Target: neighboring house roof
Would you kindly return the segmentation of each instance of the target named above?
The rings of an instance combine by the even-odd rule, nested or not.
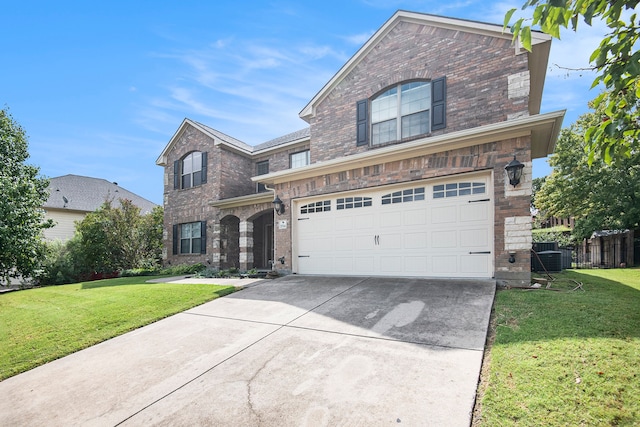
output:
[[[113,207],[120,207],[119,199],[127,199],[132,201],[134,205],[139,207],[142,213],[149,213],[158,205],[146,199],[119,186],[115,183],[103,179],[74,175],[71,174],[50,179],[49,188],[50,194],[47,200],[43,206],[46,209],[62,209],[85,212],[92,212],[100,208],[107,199],[113,200]]]
[[[472,33],[510,40],[512,36],[511,32],[504,31],[502,26],[474,21],[399,10],[375,33],[370,38],[314,97],[302,110],[298,115],[308,123],[315,114],[315,109],[333,90],[375,47],[385,37],[401,22],[407,22]],[[551,42],[551,37],[539,31],[532,31],[531,36],[532,51],[529,55],[530,77],[531,81],[529,106],[532,115],[539,113],[546,70]],[[518,53],[529,53],[516,44],[515,48]]]
[[[254,147],[239,140],[191,119],[185,118],[180,126],[162,152],[156,161],[156,165],[166,166],[167,159],[167,155],[173,145],[180,137],[187,126],[191,126],[199,130],[213,139],[215,145],[223,145],[238,153],[246,156],[250,156],[264,151],[298,143],[310,138],[310,127],[270,140]]]

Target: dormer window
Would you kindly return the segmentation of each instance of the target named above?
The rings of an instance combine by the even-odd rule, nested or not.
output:
[[[362,100],[357,103],[357,145],[379,145],[399,141],[416,136],[428,134],[435,130],[443,129],[446,124],[445,114],[446,88],[446,81],[444,77],[430,81],[415,81],[400,83],[387,89],[370,100]]]
[[[180,160],[174,162],[174,189],[184,189],[202,185],[207,181],[207,153],[205,152],[193,151]]]

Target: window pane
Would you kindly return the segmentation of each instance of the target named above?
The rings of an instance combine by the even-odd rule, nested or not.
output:
[[[202,168],[202,153],[200,152],[195,152],[191,154],[192,160],[192,171],[200,171]]]
[[[426,82],[414,82],[402,85],[401,92],[401,115],[403,116],[426,110],[430,108],[431,101],[430,96],[430,83]]]
[[[379,122],[388,120],[397,117],[397,86],[380,95],[372,101],[371,108],[371,119],[374,124]]]
[[[185,174],[189,174],[194,171],[193,170],[193,156],[194,152],[185,157],[183,161],[183,166],[182,171],[183,175]]]
[[[181,239],[180,241],[181,245],[180,249],[180,253],[190,253],[190,239]]]
[[[190,188],[191,186],[191,174],[182,176],[182,188]]]
[[[429,132],[429,110],[422,112],[403,117],[402,118],[402,138],[405,138],[417,135],[425,134]]]
[[[256,164],[256,173],[257,175],[261,175],[269,173],[269,162],[267,161],[263,161]]]
[[[295,168],[303,166],[308,165],[310,160],[310,154],[308,149],[307,151],[296,153],[290,155],[290,166],[291,168]]]
[[[191,237],[201,237],[201,223],[199,222],[194,222],[196,223],[191,223]]]
[[[200,253],[201,251],[201,239],[199,238],[194,238],[193,240],[192,238],[191,253]]]
[[[202,174],[201,170],[196,172],[194,172],[192,176],[193,176],[193,186],[198,186],[202,184],[201,178]]]
[[[372,125],[372,144],[380,144],[397,140],[397,120],[391,120],[384,122]]]

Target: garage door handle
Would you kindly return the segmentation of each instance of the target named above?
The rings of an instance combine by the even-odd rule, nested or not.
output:
[[[485,202],[491,201],[490,200],[488,197],[487,199],[471,200],[468,201],[468,203]]]
[[[469,252],[469,254],[491,254],[491,252],[489,251],[479,251],[475,252]]]
[[[298,255],[298,258],[307,258],[311,256],[305,255]]]

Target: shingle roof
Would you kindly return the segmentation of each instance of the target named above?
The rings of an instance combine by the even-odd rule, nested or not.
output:
[[[113,200],[113,207],[120,207],[119,199],[127,199],[132,201],[134,205],[138,206],[143,214],[148,213],[157,205],[150,201],[117,185],[118,184],[103,179],[74,175],[69,175],[51,178],[49,186],[50,194],[43,207],[48,208],[66,209],[78,211],[92,212],[99,208],[107,199]]]
[[[253,152],[271,148],[301,139],[310,137],[310,127],[305,128],[274,139],[258,145],[252,148]]]
[[[227,143],[235,146],[247,151],[251,152],[253,149],[253,147],[239,140],[221,132],[208,126],[193,120],[190,120],[194,123],[204,128],[208,132],[214,135],[219,139]]]

